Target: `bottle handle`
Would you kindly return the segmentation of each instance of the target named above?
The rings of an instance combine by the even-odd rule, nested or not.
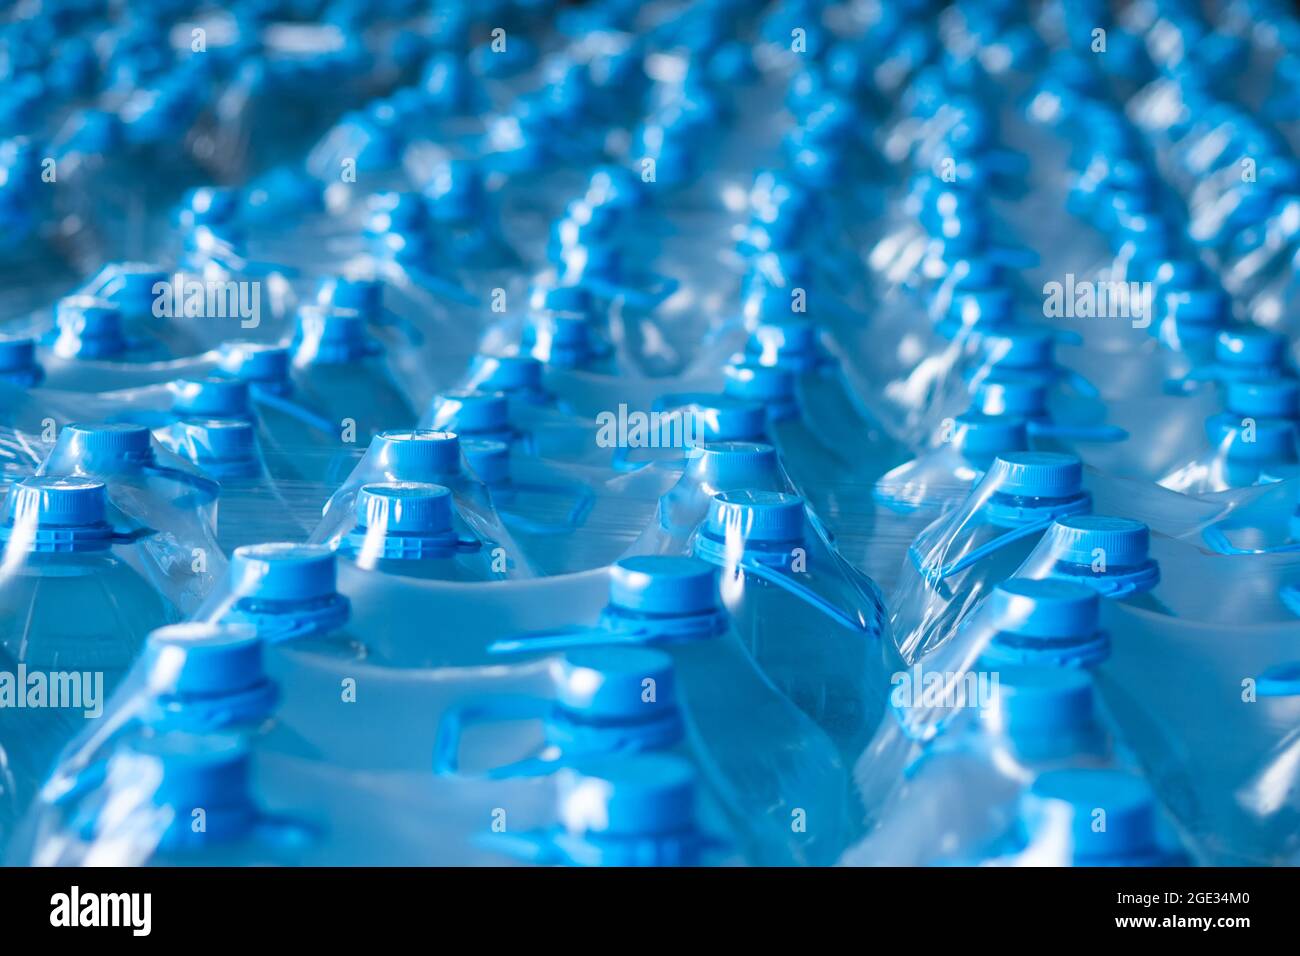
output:
[[[440,776],[461,776],[459,755],[463,734],[470,727],[496,723],[541,719],[550,708],[549,702],[540,698],[523,695],[496,695],[460,703],[449,708],[445,711],[439,723],[433,749],[433,772]]]

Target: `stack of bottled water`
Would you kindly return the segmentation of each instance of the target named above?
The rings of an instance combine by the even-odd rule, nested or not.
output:
[[[1300,168],[1300,17],[1281,1],[928,0],[279,2],[102,4],[19,4],[0,16],[0,851],[10,865],[1274,865],[1300,862]]]

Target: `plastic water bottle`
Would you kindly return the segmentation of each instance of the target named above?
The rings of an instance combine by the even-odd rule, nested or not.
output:
[[[366,330],[364,318],[355,310],[305,306],[299,309],[293,348],[294,377],[304,402],[316,409],[342,432],[350,425],[357,441],[367,441],[384,429],[401,428],[413,423],[417,417],[383,362],[378,345]]]
[[[6,770],[15,798],[11,806],[21,811],[62,746],[76,733],[83,714],[95,715],[127,671],[151,629],[179,620],[180,612],[150,584],[151,559],[137,548],[134,535],[111,527],[105,484],[88,478],[39,476],[25,479],[9,490],[0,534],[3,538],[5,574],[0,585],[0,606],[4,623],[0,646],[12,672],[44,676],[43,687],[65,688],[39,708],[5,708],[0,718],[0,738],[6,751]],[[18,681],[24,695],[29,692],[29,680]]]
[[[1098,591],[1102,596],[1160,613],[1175,613],[1162,598],[1160,564],[1151,556],[1149,528],[1140,521],[1125,518],[1085,514],[1060,518],[1053,522],[1034,551],[1016,573],[1016,577],[1057,579],[1081,583]]]
[[[1017,821],[1020,799],[1039,775],[1059,767],[1107,767],[1130,760],[1095,695],[1091,677],[1084,671],[1038,666],[1001,666],[990,673],[975,673],[974,692],[965,695],[963,712],[941,734],[921,747],[874,816],[875,826],[865,839],[847,852],[842,862],[857,865],[915,865],[974,856],[1000,841]],[[894,707],[911,706],[915,697],[902,683],[895,683]],[[986,700],[978,694],[980,677],[989,691]]]
[[[301,862],[303,851],[319,835],[304,821],[277,817],[259,807],[254,796],[253,767],[246,741],[235,735],[198,735],[179,732],[133,739],[109,758],[101,784],[46,823],[48,829],[34,837],[30,863],[37,865],[228,865],[256,860],[268,865]]]
[[[691,719],[677,690],[672,658],[660,651],[638,648],[600,647],[567,652],[548,666],[554,685],[549,695],[526,696],[497,693],[469,698],[443,713],[434,750],[434,772],[458,780],[481,775],[491,779],[546,778],[562,769],[605,755],[668,753],[690,762],[697,774],[702,800],[734,836],[735,850],[752,861],[790,862],[793,836],[764,819],[755,820],[740,813],[729,782],[720,776],[699,749],[690,730]],[[491,724],[500,730],[490,740],[475,730]]]
[[[557,771],[557,826],[516,834],[505,832],[486,834],[479,844],[485,849],[537,865],[595,866],[697,866],[725,860],[729,841],[704,828],[698,817],[698,780],[690,764],[675,757],[655,754],[594,758]]]
[[[228,555],[241,545],[270,540],[300,539],[306,536],[307,528],[295,515],[294,510],[271,478],[257,443],[256,429],[248,420],[213,418],[181,420],[157,433],[164,446],[196,465],[205,474],[219,482],[221,490],[218,501],[217,540]]]
[[[287,543],[269,543],[239,547],[231,557],[228,586],[215,593],[198,615],[198,620],[251,627],[269,647],[288,641],[307,652],[352,659],[363,653],[364,642],[349,631],[351,608],[348,598],[337,591],[337,572],[334,553],[324,547]]]
[[[896,642],[905,659],[913,660],[950,635],[952,627],[995,585],[1013,574],[1028,556],[1051,522],[1058,517],[1091,511],[1091,495],[1083,488],[1081,463],[1075,456],[1048,452],[1014,452],[998,457],[964,504],[925,530],[908,549],[908,561],[890,607]]]
[[[152,533],[137,538],[134,546],[150,557],[155,585],[186,614],[195,609],[225,573],[225,560],[215,537],[215,505],[220,487],[189,462],[163,448],[143,425],[72,423],[60,429],[55,444],[36,470],[36,475],[86,477],[104,482],[111,507]]]
[[[492,646],[499,653],[541,652],[597,645],[659,646],[672,656],[682,692],[709,760],[733,784],[736,795],[749,808],[741,812],[769,818],[774,826],[793,827],[801,845],[797,860],[829,862],[835,842],[846,840],[854,827],[847,779],[832,741],[756,670],[721,605],[716,570],[693,558],[641,556],[621,559],[610,571],[610,601],[595,626],[575,627],[498,642]],[[756,750],[739,742],[747,738],[784,742]]]

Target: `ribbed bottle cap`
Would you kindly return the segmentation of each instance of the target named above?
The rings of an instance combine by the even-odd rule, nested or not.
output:
[[[170,280],[166,273],[156,265],[136,262],[113,263],[104,269],[97,278],[103,282],[98,287],[98,295],[121,307],[122,311],[129,314],[151,311],[156,296],[154,290],[160,282],[170,285]]]
[[[537,359],[529,355],[494,356],[480,355],[475,360],[472,378],[479,390],[508,392],[540,389],[542,382],[542,365]]]
[[[370,277],[337,276],[323,279],[317,289],[316,300],[320,305],[331,307],[336,310],[344,310],[356,312],[367,321],[382,313],[384,288],[381,279]]]
[[[777,404],[787,404],[795,399],[795,376],[791,371],[783,367],[747,363],[728,365],[725,370],[724,393],[733,397],[766,405]]]
[[[1106,567],[1116,569],[1137,567],[1149,561],[1149,528],[1142,522],[1126,518],[1084,514],[1059,518],[1049,528],[1043,538],[1056,560],[1087,566],[1093,565],[1100,553]]]
[[[592,341],[591,329],[588,319],[583,315],[567,312],[545,312],[532,314],[528,318],[529,334],[535,343],[548,342],[553,352],[557,350],[566,352],[586,354],[591,351]]]
[[[452,508],[450,491],[441,485],[413,482],[387,482],[363,485],[355,503],[355,517],[360,527],[379,530],[387,534],[444,534],[452,529]]]
[[[952,441],[955,447],[964,455],[977,458],[1024,450],[1028,447],[1027,429],[1023,420],[1013,417],[987,415],[977,411],[969,411],[955,419]]]
[[[666,654],[652,649],[604,647],[568,651],[552,667],[560,706],[589,718],[621,720],[653,720],[676,706],[675,673],[672,658]]]
[[[427,481],[456,474],[460,469],[460,443],[457,435],[452,432],[420,429],[382,432],[373,439],[370,454],[374,455],[378,466],[385,472],[405,481]]]
[[[817,328],[811,321],[787,317],[781,322],[763,322],[751,332],[746,351],[761,365],[776,365],[789,355],[804,356],[814,351],[817,344]]]
[[[716,490],[727,490],[751,487],[770,487],[780,481],[777,455],[774,447],[767,444],[748,442],[707,442],[692,447],[688,454],[685,473],[701,484]]]
[[[1092,677],[1083,669],[1048,666],[1008,665],[999,667],[996,693],[993,704],[999,726],[1013,737],[1020,735],[1069,735],[1088,729],[1094,721],[1094,693]]]
[[[1287,343],[1286,337],[1276,332],[1250,326],[1236,326],[1220,330],[1216,338],[1215,353],[1217,361],[1225,365],[1238,366],[1280,366],[1285,359]]]
[[[1227,411],[1242,418],[1282,418],[1294,420],[1300,418],[1300,381],[1286,378],[1232,381],[1228,383],[1225,404]]]
[[[1226,324],[1230,318],[1230,302],[1225,292],[1216,288],[1193,288],[1195,289],[1171,290],[1165,294],[1163,302],[1165,316],[1179,323],[1195,326],[1212,326]]]
[[[509,428],[509,403],[504,393],[498,392],[459,390],[442,393],[434,398],[432,429],[452,431],[463,437],[474,434],[502,432]]]
[[[152,459],[152,437],[148,428],[142,425],[123,423],[90,424],[73,423],[60,430],[55,451],[68,451],[79,466],[88,472],[109,471],[126,466],[135,466]]]
[[[1026,637],[1075,639],[1092,637],[1099,630],[1100,614],[1100,599],[1097,592],[1081,584],[1051,579],[1010,578],[997,586],[987,600],[991,619],[1002,632]]]
[[[1012,322],[1014,318],[1014,297],[1009,289],[998,287],[990,288],[959,290],[952,297],[949,307],[949,318],[964,326],[997,326]]]
[[[1157,817],[1154,797],[1149,787],[1141,778],[1117,770],[1099,769],[1070,769],[1044,772],[1037,777],[1031,788],[1032,797],[1051,804],[1053,809],[1068,814],[1073,860],[1080,865],[1097,865],[1138,857],[1148,857],[1159,853],[1156,825]]]
[[[105,522],[107,496],[105,483],[90,478],[49,476],[32,476],[24,479],[11,487],[6,504],[6,524],[22,525],[34,519],[36,528],[74,528],[100,525]]]
[[[594,304],[590,291],[583,286],[573,285],[557,285],[544,288],[535,289],[531,297],[531,304],[533,308],[545,311],[567,313],[585,317],[594,312]]]
[[[753,441],[764,437],[766,424],[766,411],[762,405],[722,394],[700,394],[667,395],[660,406],[665,411],[681,411],[688,435],[695,442]]]
[[[364,357],[373,350],[367,329],[365,316],[355,310],[307,304],[297,310],[295,341],[297,360],[303,362],[341,363]]]
[[[13,373],[26,371],[34,367],[36,363],[35,341],[31,337],[11,336],[5,335],[0,337],[0,373]]]
[[[183,379],[172,384],[174,412],[186,417],[219,418],[244,418],[251,414],[248,383],[243,380],[229,378],[209,377],[201,379]]]
[[[1039,369],[1053,367],[1055,338],[1051,330],[1027,327],[981,336],[980,347],[985,359],[996,367],[1008,369]]]
[[[62,355],[91,359],[106,358],[121,354],[127,347],[120,307],[106,300],[86,295],[74,295],[60,299],[56,308],[56,323],[60,332],[56,350]]]
[[[1217,449],[1225,449],[1228,460],[1236,462],[1292,462],[1296,456],[1296,423],[1290,420],[1279,418],[1252,418],[1249,425],[1242,416],[1231,413],[1223,413],[1208,417],[1205,430],[1211,445]]]
[[[730,536],[737,536],[741,542],[767,543],[794,542],[802,540],[804,528],[804,500],[799,495],[757,490],[726,491],[716,495],[710,501],[706,524],[707,532],[724,541]]]
[[[665,754],[637,754],[587,758],[560,770],[556,773],[559,819],[569,833],[595,833],[627,837],[674,833],[688,829],[695,822],[696,774],[690,764],[680,758]]]
[[[263,643],[250,626],[208,623],[184,623],[155,629],[148,637],[145,652],[150,685],[171,693],[200,696],[233,694],[262,683],[266,678],[263,662]]]
[[[192,455],[195,464],[252,463],[258,458],[255,428],[250,422],[230,419],[198,419],[177,423],[184,436],[183,449]]]
[[[1037,376],[1012,370],[998,370],[982,379],[976,388],[972,403],[984,413],[993,416],[1008,416],[1029,420],[1044,418],[1047,413],[1047,385]]]
[[[510,448],[505,442],[482,439],[467,439],[460,444],[470,468],[481,481],[489,485],[495,485],[509,478],[510,472]]]
[[[290,357],[289,350],[281,345],[236,341],[221,344],[219,367],[228,374],[249,383],[281,382],[289,376]]]
[[[336,570],[334,553],[328,547],[287,543],[244,545],[235,550],[230,565],[232,592],[239,597],[250,597],[263,600],[306,601],[332,596],[336,593]]]
[[[694,558],[656,555],[643,555],[621,559],[612,566],[610,572],[610,604],[621,609],[652,614],[696,614],[714,611],[719,607],[718,587],[714,567]]]
[[[366,232],[377,235],[393,232],[421,232],[428,225],[428,208],[424,198],[420,193],[391,191],[373,195],[369,200],[366,227]]]
[[[1028,451],[1019,451],[997,456],[985,479],[993,483],[997,493],[1019,497],[1042,498],[1065,498],[1074,496],[1082,492],[1082,465],[1079,457],[1064,453]]]
[[[133,735],[110,767],[110,772],[130,772],[141,780],[153,781],[155,786],[152,796],[154,805],[176,808],[177,824],[189,831],[192,810],[202,808],[207,812],[209,822],[219,811],[224,827],[230,825],[229,813],[232,808],[244,808],[250,820],[254,813],[249,795],[250,765],[248,745],[238,736],[221,734],[201,735],[178,732],[155,735]]]

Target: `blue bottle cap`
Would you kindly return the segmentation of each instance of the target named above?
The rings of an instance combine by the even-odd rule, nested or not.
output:
[[[1271,666],[1261,673],[1256,680],[1256,690],[1259,697],[1289,697],[1300,696],[1300,661],[1290,661]]]
[[[457,474],[460,470],[460,443],[457,435],[451,432],[419,429],[415,430],[396,430],[382,432],[373,439],[369,454],[374,456],[376,463],[384,472],[404,481],[426,481]]]
[[[1230,300],[1223,290],[1216,288],[1193,288],[1166,292],[1163,299],[1164,316],[1180,325],[1193,328],[1202,327],[1212,327],[1226,324],[1230,318]]]
[[[532,355],[554,366],[565,368],[577,368],[590,361],[595,352],[591,327],[586,317],[582,315],[558,312],[545,312],[530,315],[523,337]]]
[[[1041,369],[1054,367],[1055,336],[1050,330],[1030,327],[997,332],[982,336],[980,343],[980,349],[986,361],[1000,369]]]
[[[475,358],[472,379],[479,390],[510,392],[539,390],[542,384],[542,364],[530,355],[506,355],[502,356],[480,355]]]
[[[671,657],[663,652],[642,648],[603,647],[569,651],[562,656],[552,670],[556,683],[558,701],[563,708],[579,713],[584,719],[629,720],[637,721],[658,719],[677,704],[674,664]]]
[[[1098,632],[1100,618],[1100,600],[1096,591],[1073,582],[1050,579],[1011,578],[997,585],[988,599],[988,610],[1002,633],[1039,638],[1090,638]]]
[[[244,465],[255,464],[258,460],[258,453],[255,429],[251,422],[232,419],[194,419],[178,423],[183,443],[181,447],[184,454],[200,466]]]
[[[715,492],[750,487],[769,487],[778,483],[780,478],[777,454],[774,447],[768,444],[747,442],[707,442],[693,447],[688,452],[685,473],[702,486]]]
[[[456,390],[442,393],[434,398],[432,428],[436,430],[452,431],[461,436],[504,433],[510,430],[508,401],[504,393],[467,390]]]
[[[724,371],[725,378],[724,393],[733,397],[767,406],[770,411],[788,407],[796,401],[795,376],[789,369],[770,365],[744,363],[728,365]]]
[[[1099,769],[1069,769],[1044,772],[1037,777],[1030,790],[1034,799],[1047,802],[1052,810],[1065,813],[1069,821],[1073,861],[1078,865],[1101,865],[1150,860],[1163,856],[1157,833],[1157,815],[1154,797],[1149,787],[1141,778],[1117,770]]]
[[[975,460],[1028,449],[1028,433],[1024,421],[1014,417],[988,415],[977,411],[969,411],[954,419],[953,443],[962,455]]]
[[[328,547],[287,543],[273,543],[243,546],[236,549],[230,563],[231,588],[234,595],[262,600],[304,602],[333,596],[336,592],[336,570],[334,553]]]
[[[762,365],[786,364],[786,359],[814,355],[816,350],[818,330],[813,322],[788,316],[780,322],[763,321],[751,332],[746,350],[753,360]]]
[[[199,696],[234,694],[264,683],[267,679],[263,664],[263,644],[252,627],[215,623],[185,623],[162,627],[150,633],[146,642],[145,656],[150,686],[168,693]]]
[[[1047,666],[1011,665],[998,668],[997,689],[993,705],[998,728],[1016,738],[1067,736],[1076,735],[1093,727],[1095,704],[1093,681],[1089,673],[1079,669]]]
[[[0,335],[0,375],[9,375],[28,372],[36,367],[36,343],[32,337]]]
[[[1229,381],[1224,405],[1228,412],[1240,418],[1269,418],[1300,419],[1300,381],[1287,378],[1272,378],[1268,379]]]
[[[173,395],[173,411],[186,417],[243,419],[251,415],[248,383],[239,379],[210,377],[201,379],[183,379],[171,384]]]
[[[484,177],[477,162],[467,159],[450,159],[437,165],[431,175],[423,194],[431,201],[430,213],[436,220],[453,223],[469,221],[483,216],[488,202]]]
[[[1209,417],[1206,422],[1206,434],[1213,448],[1223,450],[1230,461],[1257,463],[1288,463],[1296,460],[1296,422],[1279,418],[1257,418],[1249,419],[1227,412]]]
[[[340,364],[358,360],[374,353],[376,347],[369,335],[365,315],[355,310],[308,304],[298,307],[294,340],[294,361],[298,364]]]
[[[230,836],[251,824],[257,813],[250,800],[250,755],[246,742],[238,736],[222,734],[203,735],[177,732],[152,735],[134,735],[110,765],[110,776],[117,772],[139,780],[155,780],[152,802],[157,806],[174,808],[176,814],[168,830],[181,842],[198,842]],[[192,831],[194,809],[204,809],[206,828],[201,831]]]
[[[87,295],[72,295],[60,299],[56,308],[56,322],[59,332],[54,348],[55,353],[65,358],[100,359],[116,357],[128,350],[120,308],[107,300]]]
[[[593,297],[586,287],[578,285],[556,285],[544,288],[535,288],[530,297],[530,304],[532,308],[544,311],[568,313],[585,317],[591,316],[595,310]]]
[[[383,313],[383,282],[376,278],[368,277],[336,276],[323,279],[317,288],[316,303],[333,309],[354,311],[367,320],[372,320]]]
[[[89,473],[116,471],[120,469],[133,470],[153,459],[151,432],[145,426],[126,423],[91,424],[73,423],[61,430],[56,445],[57,450],[70,452],[79,467]]]
[[[650,614],[679,615],[715,612],[719,606],[718,587],[714,567],[694,558],[654,555],[624,557],[610,568],[610,604],[619,609]]]
[[[364,485],[359,491],[354,508],[355,517],[360,528],[377,530],[385,534],[442,535],[452,530],[452,507],[450,490],[441,485],[416,482],[384,482]]]
[[[83,528],[103,526],[105,522],[107,497],[104,483],[90,478],[50,476],[31,476],[12,486],[6,501],[6,525],[21,525],[33,520],[38,529]]]
[[[1047,387],[1041,377],[1027,373],[1013,370],[998,370],[982,378],[974,391],[973,402],[984,414],[992,416],[1009,416],[1027,421],[1040,420],[1047,416]]]
[[[187,191],[182,199],[179,219],[181,226],[186,228],[202,224],[226,223],[234,218],[239,200],[236,190],[225,187],[204,186]]]
[[[254,384],[274,384],[286,381],[289,375],[290,357],[289,349],[281,345],[239,341],[225,342],[220,347],[219,368],[241,380]]]
[[[763,490],[738,490],[719,493],[711,499],[705,525],[705,532],[724,542],[731,536],[747,544],[784,544],[801,541],[804,533],[804,499],[797,495]]]
[[[171,285],[166,273],[156,265],[136,262],[122,262],[109,265],[92,282],[98,296],[119,306],[125,315],[150,314],[157,295],[154,290],[161,283]]]
[[[696,774],[690,764],[680,758],[665,754],[639,754],[587,758],[557,771],[558,815],[563,828],[574,834],[596,833],[616,837],[629,837],[676,833],[689,830],[695,819]]]
[[[481,481],[488,485],[496,485],[507,480],[510,475],[510,447],[505,442],[483,439],[468,439],[460,443],[470,468]]]
[[[655,403],[658,409],[665,412],[679,411],[689,423],[687,430],[691,443],[759,440],[765,436],[766,412],[762,405],[722,394],[686,393],[666,396]]]
[[[1216,338],[1215,349],[1216,360],[1225,366],[1274,367],[1282,365],[1286,357],[1287,338],[1276,332],[1255,327],[1242,325],[1220,330]]]
[[[1070,454],[1053,452],[1019,451],[997,456],[985,479],[993,483],[997,493],[1016,497],[1061,499],[1079,495],[1082,491],[1082,463],[1078,457]]]
[[[1057,518],[1044,536],[1057,560],[1085,566],[1093,566],[1099,550],[1104,557],[1106,568],[1116,571],[1138,567],[1149,563],[1149,529],[1143,522],[1125,518],[1086,514]]]

